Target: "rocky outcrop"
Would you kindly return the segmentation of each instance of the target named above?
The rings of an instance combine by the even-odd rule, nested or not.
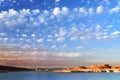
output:
[[[111,66],[108,64],[102,64],[98,65],[94,65],[88,66],[84,67],[86,66],[81,66],[70,68],[59,70],[55,71],[54,69],[54,72],[94,72],[92,73],[101,72],[120,72],[120,66]]]
[[[89,69],[110,69],[112,67],[108,64],[101,64],[99,65],[93,65],[86,67]]]
[[[77,66],[79,67],[67,68],[72,71],[78,70],[82,70],[87,68],[84,66]]]
[[[116,66],[112,66],[112,69],[120,69],[120,65]]]

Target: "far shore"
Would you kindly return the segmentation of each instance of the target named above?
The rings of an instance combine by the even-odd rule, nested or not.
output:
[[[69,68],[23,68],[19,67],[7,66],[0,65],[0,73],[16,72],[30,71],[41,72],[64,72],[71,73],[69,72],[76,73],[109,73],[116,72],[120,72],[120,66],[119,65],[117,66],[111,66],[108,64],[98,64],[100,65],[96,65],[84,66],[80,66]]]
[[[37,72],[66,72],[79,73],[96,73],[105,72],[103,73],[107,72],[105,73],[114,72],[120,72],[120,66],[111,66],[108,64],[99,64],[101,65],[96,65],[84,66],[80,66],[69,68],[54,68],[50,69],[46,68],[38,68],[34,70]]]

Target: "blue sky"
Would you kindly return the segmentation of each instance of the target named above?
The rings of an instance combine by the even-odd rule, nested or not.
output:
[[[119,43],[120,37],[120,1],[118,0],[74,0],[76,1],[70,0],[0,0],[0,56],[1,54],[0,60],[2,64],[7,64],[11,65],[12,64],[21,66],[26,65],[24,66],[29,66],[33,65],[38,66],[69,66],[84,65],[95,64],[108,63],[114,65],[115,65],[119,64],[120,56],[119,52],[120,53],[119,49],[120,47]],[[16,63],[21,60],[21,64]],[[31,61],[31,63],[28,62]],[[15,61],[14,63],[12,62]]]

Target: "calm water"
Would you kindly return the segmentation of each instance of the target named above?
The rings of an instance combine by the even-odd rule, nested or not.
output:
[[[33,72],[12,72],[10,73],[0,73],[0,80],[120,80],[120,73],[47,73]]]

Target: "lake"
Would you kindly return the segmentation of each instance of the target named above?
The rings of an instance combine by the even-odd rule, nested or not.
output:
[[[9,73],[0,73],[0,80],[120,80],[120,73],[59,73],[45,72],[11,72]]]

